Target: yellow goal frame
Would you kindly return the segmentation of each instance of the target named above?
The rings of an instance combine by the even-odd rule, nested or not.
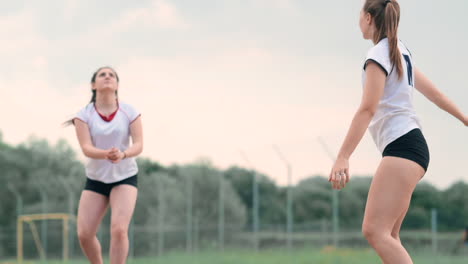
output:
[[[17,223],[17,260],[18,264],[23,264],[23,223],[27,223],[31,230],[36,247],[38,249],[41,259],[45,259],[45,254],[44,249],[39,238],[39,235],[34,221],[41,220],[62,220],[63,230],[62,238],[63,240],[63,260],[68,262],[69,246],[68,242],[69,238],[69,221],[72,216],[68,214],[60,213],[51,213],[47,214],[40,214],[22,215],[18,216]]]

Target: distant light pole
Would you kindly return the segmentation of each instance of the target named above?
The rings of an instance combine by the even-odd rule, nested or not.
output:
[[[38,181],[35,182],[35,187],[36,187],[40,195],[41,199],[41,210],[43,215],[47,214],[48,202],[48,196],[46,191],[46,186],[42,183]],[[43,261],[47,259],[48,241],[48,233],[47,220],[42,220],[41,225],[41,240],[43,245],[44,253],[44,254],[40,256]]]
[[[223,173],[219,173],[219,189],[218,216],[218,245],[220,250],[224,252],[225,234],[225,198],[224,181],[224,177]]]
[[[287,211],[287,244],[288,250],[291,250],[292,246],[292,237],[293,225],[292,204],[292,167],[288,161],[284,156],[280,150],[276,145],[273,145],[273,148],[279,157],[284,163],[287,169],[287,178],[288,182],[287,193],[287,205],[286,203]]]
[[[155,174],[156,179],[157,183],[157,197],[158,205],[157,210],[158,216],[157,216],[158,238],[158,256],[162,256],[164,254],[165,244],[165,218],[166,206],[165,193],[164,181],[161,174]]]
[[[193,201],[192,203],[193,195],[193,180],[191,175],[187,173],[185,176],[186,180],[186,217],[187,215],[186,224],[186,250],[187,252],[191,252],[193,248],[193,241],[192,237],[193,227]]]
[[[16,199],[16,214],[18,218],[22,213],[23,205],[23,200],[19,191],[10,183],[7,186],[8,189],[15,195]]]
[[[438,246],[437,229],[437,224],[438,226],[437,220],[438,216],[437,215],[437,210],[436,208],[432,208],[431,211],[431,223],[432,241],[432,247],[433,253],[437,253]]]
[[[74,215],[74,208],[75,204],[74,195],[75,195],[70,185],[64,178],[60,177],[59,176],[59,181],[58,181],[64,188],[68,196],[68,211],[69,215]],[[71,235],[69,236],[70,254],[73,258],[74,240],[74,232],[71,232]],[[68,222],[66,223],[69,225],[72,223]],[[67,228],[71,229],[70,227]]]
[[[253,176],[253,180],[252,191],[253,195],[252,214],[253,219],[252,222],[252,228],[254,239],[254,248],[257,253],[259,246],[258,232],[259,228],[259,200],[258,195],[259,197],[258,186],[258,177],[257,172],[252,164],[244,152],[240,151],[240,154],[244,160],[248,165],[252,171],[254,175]]]
[[[338,236],[339,232],[339,201],[338,192],[339,190],[332,189],[332,213],[333,235],[333,243],[336,248],[339,246],[339,240]],[[318,140],[324,150],[332,161],[332,162],[336,162],[336,157],[329,148],[327,144],[325,142],[321,137],[318,137]]]

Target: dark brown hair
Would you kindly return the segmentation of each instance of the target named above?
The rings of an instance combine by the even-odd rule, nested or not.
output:
[[[119,78],[117,73],[112,67],[108,66],[103,66],[105,67],[101,67],[94,72],[91,78],[91,84],[94,84],[96,80],[97,74],[103,69],[109,69],[113,71],[116,77],[117,82],[119,82]],[[91,103],[95,103],[96,101],[96,91],[95,89],[91,89],[92,95],[90,102]],[[74,125],[73,118],[71,119],[66,121],[61,125],[65,127],[70,125]],[[116,95],[118,94],[116,90]]]
[[[396,68],[399,80],[403,74],[403,67],[401,58],[401,54],[398,48],[398,29],[400,17],[400,6],[396,0],[366,0],[362,11],[369,13],[374,20],[376,28],[373,38],[374,43],[377,43],[381,40],[386,37],[388,38],[390,60]]]

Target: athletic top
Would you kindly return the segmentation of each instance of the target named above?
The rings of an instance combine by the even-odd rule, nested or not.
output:
[[[131,105],[119,102],[117,111],[112,119],[107,121],[103,119],[97,111],[93,102],[89,104],[78,112],[74,118],[80,119],[88,125],[93,145],[97,148],[102,149],[108,149],[115,147],[122,151],[129,149],[130,137],[130,124],[137,119],[140,115]],[[137,174],[138,170],[135,158],[126,158],[115,164],[106,159],[95,159],[89,158],[86,167],[86,176],[91,179],[107,183],[117,182]]]
[[[417,116],[412,103],[414,87],[414,78],[413,63],[411,54],[404,44],[400,40],[398,46],[400,51],[403,68],[402,78],[399,81],[397,71],[390,59],[388,38],[384,38],[368,51],[363,71],[363,86],[365,85],[366,77],[365,71],[369,61],[375,62],[385,73],[387,77],[385,83],[384,92],[382,97],[379,102],[377,110],[369,126],[369,130],[379,151],[382,153],[387,145],[403,135],[416,128],[421,128],[420,122]]]

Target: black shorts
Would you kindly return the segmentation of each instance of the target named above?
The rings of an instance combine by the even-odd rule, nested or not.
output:
[[[105,183],[87,178],[84,190],[87,190],[95,192],[103,195],[109,197],[112,188],[118,185],[126,184],[131,185],[137,187],[138,180],[136,175],[130,177],[120,181],[112,183]]]
[[[387,145],[382,154],[383,157],[388,156],[398,157],[407,159],[418,163],[426,172],[428,167],[430,159],[429,149],[428,148],[427,143],[420,129],[416,128]]]

